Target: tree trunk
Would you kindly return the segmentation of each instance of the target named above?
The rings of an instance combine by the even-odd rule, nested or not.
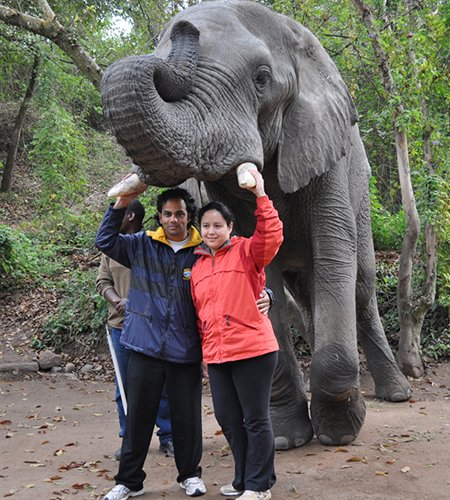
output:
[[[417,242],[420,234],[420,220],[416,207],[409,166],[408,145],[406,131],[401,129],[398,125],[398,118],[404,114],[403,105],[398,101],[394,113],[394,124],[395,140],[403,206],[407,220],[407,228],[400,260],[397,297],[400,331],[399,351],[398,362],[401,370],[406,376],[419,377],[423,372],[423,365],[420,355],[420,335],[422,323],[417,320],[421,317],[414,310],[412,291],[412,282],[413,264]],[[381,74],[386,94],[390,97],[398,97],[394,88],[392,74],[388,56],[382,46],[377,28],[370,7],[364,2],[360,0],[352,0],[362,19],[363,23],[371,33],[371,40]]]
[[[417,243],[420,233],[420,221],[416,206],[410,173],[406,132],[395,129],[395,138],[403,205],[407,220],[407,228],[400,258],[397,295],[397,300],[400,330],[398,361],[399,367],[404,374],[417,378],[423,374],[423,365],[420,355],[420,336],[422,323],[417,321],[418,317],[415,313],[413,304],[412,289],[413,264]]]
[[[421,289],[421,294],[411,308],[411,320],[404,333],[400,335],[398,362],[403,373],[416,377],[422,376],[424,370],[422,362],[418,358],[420,350],[420,336],[423,323],[426,313],[435,302],[436,286],[437,248],[436,232],[434,223],[426,222],[425,227],[426,253],[426,275],[425,282]],[[435,175],[430,144],[431,128],[428,124],[428,110],[425,99],[421,97],[420,103],[423,120],[426,125],[422,136],[423,150],[423,158],[428,168],[430,176]],[[408,53],[409,63],[414,75],[415,88],[420,90],[421,86],[418,76],[418,68],[415,62],[415,51],[411,41]],[[406,0],[411,26],[411,31],[417,28],[413,12],[413,6]]]
[[[34,60],[32,71],[28,86],[17,116],[12,134],[6,162],[4,168],[0,192],[8,192],[11,187],[13,169],[15,164],[20,137],[26,113],[33,96],[37,81],[38,70],[40,62],[40,56],[36,53]]]

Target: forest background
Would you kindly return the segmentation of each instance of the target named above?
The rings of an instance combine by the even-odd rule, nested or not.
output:
[[[29,344],[36,349],[51,348],[57,351],[89,351],[104,343],[108,303],[94,291],[99,255],[92,243],[108,201],[105,192],[129,170],[130,162],[110,134],[102,114],[99,89],[102,72],[115,60],[129,55],[153,52],[163,25],[177,12],[197,2],[154,0],[71,0],[56,2],[23,0],[0,3],[0,277],[0,316],[16,317],[34,331]],[[374,243],[377,254],[378,305],[386,333],[404,374],[419,377],[427,359],[441,360],[450,356],[449,308],[450,304],[450,56],[450,5],[448,1],[403,0],[362,2],[358,0],[269,0],[260,2],[302,23],[318,37],[346,81],[358,110],[360,131],[372,169],[370,187]],[[147,229],[153,229],[154,202],[159,190],[153,187],[140,197],[147,210]],[[309,349],[293,327],[293,339],[298,355],[308,354]]]

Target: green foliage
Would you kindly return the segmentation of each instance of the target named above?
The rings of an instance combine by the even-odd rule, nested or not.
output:
[[[145,228],[148,230],[156,230],[160,224],[153,218],[156,216],[157,212],[156,202],[158,195],[164,191],[164,189],[150,186],[139,198],[145,209],[145,217],[144,221],[148,221],[145,224]]]
[[[58,291],[63,298],[60,303],[57,311],[44,318],[40,333],[33,342],[37,346],[47,346],[59,350],[69,343],[76,341],[90,347],[95,346],[104,334],[108,313],[108,303],[96,292],[95,283],[98,270],[94,268],[87,271],[74,270],[69,279],[59,282]]]
[[[64,201],[70,201],[80,197],[86,188],[86,180],[83,170],[87,153],[81,130],[75,123],[72,116],[60,106],[53,105],[44,112],[37,126],[32,143],[33,147],[29,158],[36,163],[36,174],[43,179],[43,188],[41,192],[41,203],[52,206],[57,209],[61,206]]]
[[[438,199],[437,206],[437,211],[439,215],[436,219],[439,242],[438,249],[438,270],[437,274],[438,290],[438,295],[437,299],[440,304],[450,310],[450,181],[441,182],[441,188]]]
[[[391,345],[398,345],[398,334],[400,327],[398,317],[397,304],[398,262],[392,264],[388,264],[380,259],[376,264],[376,287],[378,308],[381,320],[387,337]]]
[[[378,259],[376,268],[377,286],[377,302],[380,315],[385,332],[391,346],[395,348],[398,344],[398,337],[400,329],[397,306],[398,260],[390,263]],[[433,359],[438,360],[450,357],[450,333],[448,313],[448,308],[436,302],[427,313],[424,320],[421,337],[421,351],[422,355]]]
[[[13,253],[14,240],[11,227],[0,225],[0,272],[4,272],[9,274],[15,267],[15,261]]]
[[[292,341],[295,354],[299,357],[311,355],[311,351],[310,347],[308,343],[300,334],[297,329],[292,326],[290,328]]]
[[[11,227],[0,225],[0,270],[4,271],[7,279],[2,282],[3,286],[10,286],[19,287],[21,282],[28,282],[33,280],[35,284],[41,283],[46,280],[49,276],[56,276],[60,271],[64,264],[58,257],[55,247],[43,244],[36,235],[31,234],[18,229],[12,229]]]
[[[376,181],[373,176],[370,180],[370,191],[371,207],[372,227],[374,246],[376,250],[393,250],[400,251],[402,247],[403,242],[406,232],[406,219],[403,209],[396,214],[391,214],[381,203],[378,190],[376,186]]]
[[[422,354],[435,360],[450,358],[450,330],[448,324],[448,309],[443,307],[439,304],[435,303],[426,316],[422,330],[421,339],[421,346]]]
[[[450,308],[450,182],[450,111],[449,74],[450,52],[448,43],[450,11],[449,3],[430,1],[413,10],[402,0],[385,4],[370,2],[381,44],[388,54],[395,93],[388,95],[383,85],[372,44],[375,34],[368,31],[351,2],[336,0],[293,2],[289,0],[263,0],[265,4],[301,22],[317,36],[338,67],[351,92],[360,117],[359,126],[374,176],[371,182],[372,223],[375,248],[400,251],[407,227],[402,207],[393,130],[394,107],[401,102],[405,111],[397,123],[408,135],[410,165],[420,220],[435,223],[438,233],[438,302]],[[0,225],[0,269],[18,286],[32,285],[52,287],[61,281],[61,296],[88,285],[77,273],[62,273],[70,267],[67,258],[92,252],[93,238],[104,209],[95,205],[100,193],[106,191],[129,163],[107,135],[97,133],[105,128],[99,95],[65,54],[55,45],[28,32],[1,23],[0,44],[0,101],[15,102],[23,97],[34,53],[38,50],[43,58],[34,102],[42,117],[35,135],[32,156],[42,183],[39,216],[16,229]],[[104,69],[119,57],[152,51],[163,24],[185,5],[176,1],[125,3],[114,0],[73,1],[69,2],[52,2],[58,19]],[[393,339],[398,328],[396,316],[396,270],[388,268],[377,271],[385,327]],[[63,328],[66,337],[81,335],[82,327],[75,322],[75,312],[68,306]],[[159,190],[149,189],[141,198],[149,218],[155,213],[155,198]],[[38,3],[12,1],[7,5],[40,17]],[[431,165],[436,174],[431,176],[423,158],[424,146],[429,138],[431,145]],[[116,15],[129,20],[131,27],[129,32],[122,34],[115,24]],[[425,337],[439,352],[438,340],[442,334],[434,328]],[[95,317],[98,310],[85,304]],[[419,250],[423,249],[423,238],[419,243]]]

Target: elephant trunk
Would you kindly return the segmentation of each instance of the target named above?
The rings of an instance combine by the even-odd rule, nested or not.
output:
[[[174,25],[171,34],[172,48],[165,61],[153,55],[134,56],[122,59],[116,62],[107,69],[102,80],[101,87],[102,104],[105,116],[118,142],[124,147],[127,154],[139,168],[137,173],[144,183],[164,186],[175,185],[182,178],[186,178],[185,165],[174,166],[173,161],[167,157],[167,144],[178,142],[181,146],[192,143],[194,133],[187,127],[181,127],[180,123],[189,123],[188,117],[183,117],[177,102],[186,97],[193,85],[196,72],[199,47],[199,31],[188,21],[180,21]],[[164,178],[158,179],[158,172],[165,172]],[[171,165],[169,169],[163,167]]]

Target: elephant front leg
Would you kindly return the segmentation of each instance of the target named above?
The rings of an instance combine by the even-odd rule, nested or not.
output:
[[[275,298],[275,304],[270,313],[270,318],[280,346],[277,368],[275,372],[271,394],[271,418],[275,439],[275,446],[277,450],[285,450],[301,446],[309,442],[314,434],[308,412],[308,402],[302,375],[297,360],[294,355],[290,329],[288,322],[288,312],[278,256],[266,269],[267,283],[274,293]]]
[[[359,379],[359,357],[357,348],[354,285],[352,274],[336,265],[328,267],[326,274],[332,270],[333,274],[324,280],[317,277],[315,285],[316,291],[314,313],[314,350],[312,358],[310,374],[311,402],[311,420],[316,436],[323,445],[345,445],[355,440],[364,422],[365,416],[365,404],[361,393]],[[327,287],[321,290],[320,282]]]
[[[365,420],[365,404],[361,393],[359,379],[359,359],[357,343],[355,290],[357,270],[356,261],[356,227],[351,213],[344,207],[341,212],[336,210],[333,218],[329,217],[323,224],[314,224],[313,245],[313,265],[308,278],[314,327],[314,349],[312,358],[310,375],[311,399],[311,420],[316,435],[320,442],[326,445],[344,445],[355,440]]]

